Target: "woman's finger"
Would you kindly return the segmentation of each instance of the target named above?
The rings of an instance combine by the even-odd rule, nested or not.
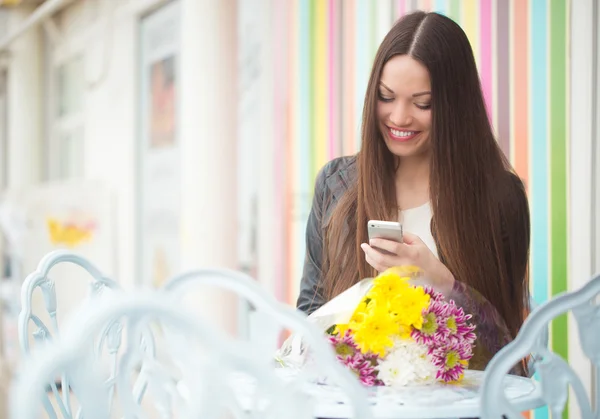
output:
[[[372,261],[380,265],[384,263],[383,258],[384,255],[380,252],[365,243],[363,243],[362,245],[361,243],[361,248],[364,252],[366,256],[369,256]]]
[[[374,261],[366,254],[365,253],[365,258],[366,262],[378,272],[382,272],[386,269],[384,269],[378,264]]]
[[[374,248],[380,249],[389,252],[390,254],[397,255],[399,254],[401,244],[395,241],[379,238],[374,238],[369,241],[369,245]]]
[[[422,243],[422,241],[419,236],[416,235],[408,232],[403,232],[403,242],[409,245],[417,244]]]

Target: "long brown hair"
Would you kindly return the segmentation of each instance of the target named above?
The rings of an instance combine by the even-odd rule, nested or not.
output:
[[[340,200],[333,212],[325,233],[323,263],[325,296],[330,299],[363,278],[374,276],[375,272],[366,262],[360,244],[368,241],[366,224],[369,219],[396,220],[398,216],[395,182],[397,160],[387,148],[381,134],[376,114],[377,88],[384,64],[396,55],[407,54],[424,65],[429,71],[432,94],[432,125],[431,129],[430,196],[433,215],[431,227],[440,258],[457,279],[477,290],[497,308],[514,336],[522,324],[528,297],[527,265],[529,249],[529,212],[524,187],[499,148],[488,119],[473,52],[465,33],[453,20],[435,13],[414,12],[400,19],[386,36],[377,52],[368,85],[362,117],[362,147],[357,156],[357,180]]]

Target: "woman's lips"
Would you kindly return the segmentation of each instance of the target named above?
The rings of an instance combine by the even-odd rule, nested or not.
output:
[[[421,131],[405,130],[399,130],[391,127],[387,127],[390,138],[394,141],[402,142],[406,142],[411,140],[415,138]]]

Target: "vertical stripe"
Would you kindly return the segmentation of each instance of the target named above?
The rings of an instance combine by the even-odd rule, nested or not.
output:
[[[566,124],[567,112],[567,52],[567,6],[565,0],[550,0],[550,63],[549,67],[550,75],[550,122],[551,168],[550,172],[551,186],[551,259],[552,295],[554,296],[567,290],[567,201],[567,148],[566,144],[567,128]],[[564,359],[568,359],[567,324],[567,316],[563,315],[553,321],[552,328],[552,347],[555,353],[560,354]],[[569,416],[567,408],[563,417]]]
[[[498,75],[497,68],[498,70],[497,37],[497,0],[491,0],[491,32],[492,42],[491,65],[492,82],[491,107],[490,112],[492,116],[492,121],[494,129],[494,135],[499,139],[498,130]]]
[[[449,14],[448,18],[449,17],[456,22],[460,24],[461,22],[461,1],[459,0],[448,0],[449,2],[449,9],[448,7]]]
[[[274,40],[274,88],[273,97],[274,103],[282,103],[286,94],[285,89],[288,84],[286,79],[288,75],[287,68],[288,60],[285,60],[285,55],[287,38],[286,34],[287,28],[285,19],[274,19],[272,35]],[[287,215],[285,203],[287,197],[283,196],[285,192],[286,167],[282,163],[280,158],[273,161],[275,177],[274,182],[274,189],[277,196],[275,203],[275,214],[278,214],[277,225],[282,226],[287,225]],[[278,277],[286,271],[284,266],[286,258],[284,243],[286,239],[286,235],[281,235],[274,238],[273,243],[273,249],[275,253],[274,270]],[[285,108],[274,106],[274,126],[275,138],[288,138],[285,126],[286,117]],[[282,281],[275,281],[273,290],[278,301],[287,301],[286,287],[294,284],[287,284]],[[288,148],[287,141],[274,141],[274,156],[286,155]],[[275,7],[274,16],[287,16],[288,3],[278,3]]]
[[[497,6],[497,87],[497,97],[498,133],[500,146],[506,155],[510,157],[510,111],[509,107],[510,93],[510,69],[509,46],[509,1],[498,1]]]
[[[394,18],[393,3],[389,0],[385,0],[376,3],[377,7],[376,28],[376,33],[377,33],[375,42],[374,47],[376,51],[394,23]]]
[[[447,1],[445,0],[436,0],[434,5],[433,6],[433,10],[438,13],[445,15],[448,15],[447,6]]]
[[[480,58],[480,72],[483,92],[489,119],[492,123],[493,107],[492,95],[493,91],[492,86],[493,81],[492,68],[492,55],[493,51],[492,38],[492,0],[481,0],[480,14],[481,13],[479,30],[480,34],[479,54]]]
[[[328,41],[327,72],[326,87],[328,90],[328,123],[327,125],[328,129],[326,141],[328,145],[325,160],[327,161],[334,157],[335,153],[335,138],[334,134],[335,128],[334,116],[335,100],[335,80],[336,78],[334,73],[335,51],[335,32],[336,28],[335,23],[336,14],[335,7],[335,0],[329,0],[327,5],[328,9],[327,36]]]
[[[479,64],[479,27],[478,23],[479,7],[479,0],[463,0],[462,7],[463,5],[462,26],[469,39],[476,62]]]
[[[531,136],[531,185],[530,189],[531,223],[531,283],[532,296],[538,305],[548,300],[549,260],[549,194],[548,171],[549,158],[548,119],[548,56],[547,52],[548,48],[547,0],[531,0],[530,25],[531,47],[531,62],[530,73],[531,99],[530,106],[531,124],[530,128]],[[548,407],[543,407],[535,410],[535,419],[548,419]]]
[[[356,9],[356,0],[344,0],[343,5],[343,20],[344,24],[343,34],[344,67],[342,76],[344,80],[343,97],[343,113],[344,123],[343,127],[344,143],[343,153],[346,155],[354,154],[356,150],[355,109],[356,96],[355,89],[356,70],[355,61],[356,48],[355,45],[356,17],[355,13]]]
[[[311,33],[311,41],[310,45],[312,53],[311,85],[310,90],[312,94],[312,117],[311,119],[312,131],[311,139],[312,143],[311,152],[312,156],[311,161],[310,181],[313,182],[319,169],[326,163],[325,151],[327,134],[327,107],[326,107],[328,92],[326,84],[327,52],[328,43],[323,41],[327,39],[327,14],[328,8],[319,0],[312,0],[311,5],[312,28]]]
[[[410,0],[410,8],[413,12],[414,11],[419,9],[419,0]]]
[[[405,0],[397,0],[397,16],[400,17],[404,16],[406,13],[406,7]]]
[[[367,73],[369,47],[368,36],[368,24],[366,18],[368,15],[368,0],[356,0],[356,13],[355,17],[357,26],[355,34],[356,38],[356,61],[354,65],[356,66],[355,81],[355,117],[357,133],[360,132],[360,122],[362,119],[362,112],[366,87],[368,79],[368,71]],[[360,135],[357,134],[355,138],[356,142],[356,150],[360,149]]]
[[[432,11],[432,0],[421,0],[420,9],[424,11],[428,12]]]
[[[330,86],[329,127],[329,147],[327,160],[330,160],[340,155],[342,151],[340,129],[340,88],[342,80],[341,75],[341,38],[340,34],[341,8],[341,0],[330,0],[329,29],[330,48],[329,53],[329,82]]]
[[[295,262],[298,258],[298,251],[295,246],[297,226],[294,219],[295,197],[298,186],[298,148],[299,136],[298,123],[299,107],[298,88],[299,82],[298,51],[299,33],[298,4],[299,0],[291,0],[290,5],[288,62],[289,60],[289,94],[288,98],[290,104],[288,112],[288,141],[286,165],[288,172],[286,177],[287,186],[284,192],[286,197],[285,201],[286,205],[285,212],[287,220],[285,228],[287,251],[285,274],[288,278],[287,302],[292,304],[298,289],[296,285],[301,277],[296,277]]]
[[[378,41],[377,18],[378,18],[377,11],[377,2],[369,2],[369,54],[367,62],[367,67],[369,74],[377,49],[378,45]]]
[[[527,186],[529,182],[529,163],[528,106],[529,99],[528,90],[528,57],[529,51],[528,22],[528,3],[522,1],[518,2],[514,2],[513,13],[514,24],[513,25],[513,53],[514,58],[512,71],[513,77],[513,115],[514,157],[514,166],[516,171],[525,182]]]
[[[299,44],[298,71],[299,75],[298,86],[298,93],[299,103],[297,128],[298,132],[296,157],[299,161],[297,174],[294,201],[292,209],[295,226],[294,230],[293,247],[296,256],[291,262],[291,269],[295,278],[301,278],[302,270],[302,262],[305,251],[304,245],[305,221],[304,214],[310,202],[311,192],[310,178],[311,120],[311,68],[310,39],[311,35],[311,0],[300,0],[298,13],[299,21]]]

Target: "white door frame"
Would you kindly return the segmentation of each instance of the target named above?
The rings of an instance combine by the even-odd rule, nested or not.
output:
[[[600,116],[597,105],[600,94],[596,80],[599,75],[597,62],[598,50],[597,35],[598,10],[595,0],[571,0],[570,5],[570,37],[569,93],[569,183],[568,187],[569,229],[568,247],[569,251],[569,292],[582,288],[600,268],[599,262],[600,238],[596,214],[599,208],[600,186],[597,177],[599,168],[597,163],[598,159],[597,120]],[[569,316],[569,363],[581,379],[588,392],[594,395],[596,378],[592,373],[591,362],[585,355],[581,346],[577,325],[573,316]],[[571,403],[569,410],[572,417],[577,417],[577,403]]]
[[[598,121],[600,117],[600,82],[598,81],[600,77],[600,67],[599,63],[600,51],[600,31],[598,27],[600,24],[600,8],[595,0],[592,5],[593,13],[592,38],[594,55],[592,59],[593,65],[593,71],[592,84],[594,95],[592,103],[592,171],[592,215],[591,219],[592,243],[591,253],[592,257],[592,275],[600,274],[600,221],[599,217],[600,211],[600,133],[599,129],[600,125]],[[600,378],[592,369],[592,394],[596,394],[600,385]],[[592,397],[593,408],[597,410],[599,401]]]

